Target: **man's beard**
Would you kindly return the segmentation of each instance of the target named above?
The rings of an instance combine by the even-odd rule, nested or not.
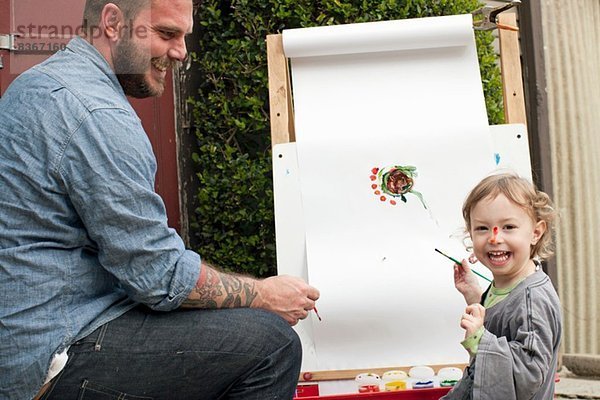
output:
[[[113,64],[116,75],[126,95],[136,98],[144,98],[163,95],[164,87],[164,82],[158,85],[153,87],[148,80],[146,73],[153,63],[163,68],[171,66],[171,62],[167,60],[161,60],[160,58],[152,59],[145,52],[140,50],[126,34],[117,46],[113,58]]]

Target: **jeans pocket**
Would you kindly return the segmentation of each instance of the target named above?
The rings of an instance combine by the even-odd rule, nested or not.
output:
[[[87,379],[83,381],[80,390],[78,400],[153,400],[153,397],[139,396],[133,395],[121,392],[96,383],[91,382]]]
[[[94,351],[100,351],[102,346],[103,341],[110,322],[108,322],[99,327],[89,335],[79,340],[72,345],[73,348],[79,348],[83,349],[87,351],[91,350]]]

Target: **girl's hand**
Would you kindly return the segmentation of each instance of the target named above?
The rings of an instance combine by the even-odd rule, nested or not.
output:
[[[460,324],[461,328],[465,329],[465,338],[466,338],[476,333],[483,325],[485,314],[485,309],[480,303],[476,303],[470,305],[466,307],[465,312],[462,316]]]
[[[455,264],[454,267],[454,280],[456,289],[463,295],[467,304],[479,303],[481,299],[482,291],[477,278],[470,268],[467,262],[463,259],[461,265]]]

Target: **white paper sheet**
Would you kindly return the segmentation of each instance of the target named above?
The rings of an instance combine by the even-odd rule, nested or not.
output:
[[[300,183],[304,215],[309,282],[322,290],[318,306],[323,321],[312,324],[318,369],[348,369],[405,365],[467,362],[467,355],[460,345],[463,333],[457,324],[465,302],[453,287],[452,263],[433,251],[436,247],[460,259],[466,255],[458,235],[463,225],[461,207],[468,190],[494,167],[471,21],[469,15],[283,31],[286,56],[291,57]],[[391,206],[389,195],[383,202],[372,188],[371,170],[394,165],[415,166],[418,172],[413,189],[421,193],[428,209],[411,192]]]

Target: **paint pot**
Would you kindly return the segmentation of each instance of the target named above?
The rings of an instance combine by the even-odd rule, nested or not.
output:
[[[399,370],[386,371],[382,376],[382,380],[384,387],[384,391],[396,391],[403,390],[407,389],[407,378],[408,376],[406,372]]]
[[[410,369],[408,376],[413,379],[412,388],[416,389],[433,388],[434,386],[433,379],[435,375],[434,371],[431,367],[425,366],[415,366]]]
[[[381,379],[379,375],[372,373],[362,373],[356,376],[355,381],[357,384],[359,393],[365,393],[380,392]]]
[[[453,387],[462,377],[463,373],[461,369],[454,367],[446,367],[439,370],[437,376],[438,374],[439,382],[441,387]]]

